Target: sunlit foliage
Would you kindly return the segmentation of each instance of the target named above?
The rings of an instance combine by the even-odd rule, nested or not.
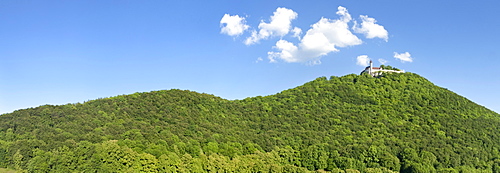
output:
[[[341,77],[322,77],[298,87],[274,95],[253,97],[241,100],[227,100],[211,95],[182,90],[155,91],[94,100],[82,103],[53,106],[49,105],[17,111],[0,116],[0,167],[35,172],[248,172],[306,172],[310,171],[335,172],[500,172],[500,115],[474,103],[446,89],[436,86],[424,78],[412,73],[394,74],[374,78],[367,75],[348,75]]]

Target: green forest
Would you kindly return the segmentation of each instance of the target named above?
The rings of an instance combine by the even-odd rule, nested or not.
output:
[[[376,77],[352,74],[340,77],[321,77],[297,87],[273,95],[252,97],[241,100],[227,100],[213,95],[177,89],[156,91],[104,98],[78,103],[55,106],[49,105],[15,111],[11,113],[0,115],[0,167],[21,172],[316,172],[353,173],[357,172],[378,173],[393,172],[438,173],[500,172],[500,115],[449,90],[435,85],[418,74],[408,73],[389,73]]]

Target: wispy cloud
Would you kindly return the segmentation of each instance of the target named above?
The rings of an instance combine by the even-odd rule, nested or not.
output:
[[[413,60],[413,58],[412,58],[410,53],[409,52],[401,53],[394,52],[394,58],[398,59],[402,62],[412,62]]]
[[[260,57],[258,57],[256,61],[254,62],[256,63],[258,63],[264,60]]]
[[[382,64],[386,64],[388,61],[384,59],[380,59],[382,58],[378,59],[379,63]]]
[[[220,21],[221,29],[221,33],[226,34],[230,36],[236,36],[241,35],[244,31],[248,29],[249,27],[250,26],[246,25],[246,21],[244,17],[241,17],[237,15],[232,16],[226,13]]]

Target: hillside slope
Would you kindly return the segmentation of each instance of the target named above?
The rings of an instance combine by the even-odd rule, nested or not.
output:
[[[388,74],[379,78],[353,74],[340,77],[322,77],[298,87],[273,95],[232,101],[206,94],[180,90],[156,91],[99,99],[83,103],[54,106],[48,105],[30,109],[20,110],[0,116],[0,167],[8,167],[36,172],[72,171],[83,172],[125,172],[222,171],[229,172],[246,170],[250,172],[266,171],[283,172],[300,172],[322,170],[335,172],[348,169],[355,169],[365,172],[447,172],[459,171],[466,172],[500,172],[500,115],[474,103],[446,89],[436,86],[424,78],[412,73]]]

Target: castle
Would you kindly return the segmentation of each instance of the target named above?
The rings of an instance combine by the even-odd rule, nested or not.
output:
[[[373,67],[373,64],[371,60],[370,61],[370,65],[364,69],[360,74],[367,73],[374,77],[383,74],[384,72],[397,73],[403,73],[406,71],[402,70],[390,70],[384,69],[381,67]]]

